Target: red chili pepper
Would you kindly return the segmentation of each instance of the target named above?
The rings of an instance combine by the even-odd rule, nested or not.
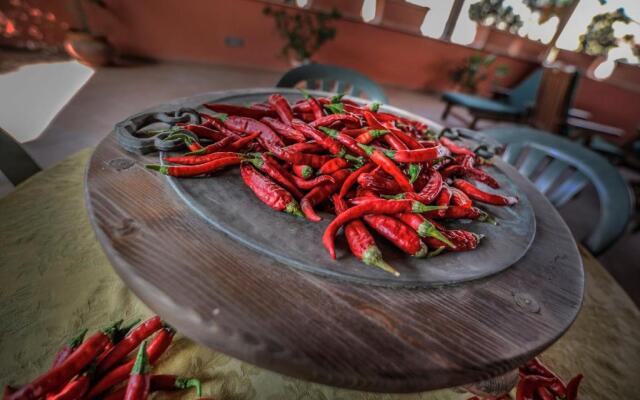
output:
[[[436,204],[440,206],[448,206],[450,203],[452,197],[452,193],[448,186],[444,185],[441,190],[440,193],[436,199]],[[442,210],[436,212],[436,215],[441,218],[443,218],[446,213],[446,209],[442,209]]]
[[[457,246],[438,230],[434,224],[421,215],[413,213],[401,213],[394,216],[409,226],[417,232],[419,236],[424,238],[428,237],[432,237],[439,240],[448,246],[455,249]]]
[[[441,215],[435,212],[429,213],[426,215],[431,218],[442,219],[470,219],[477,220],[481,222],[485,222],[490,223],[495,225],[496,222],[490,215],[476,207],[466,208],[454,205],[447,208],[445,214]]]
[[[203,113],[199,113],[200,116],[206,119],[207,127],[211,126],[213,128],[221,132],[226,136],[231,136],[237,139],[240,137],[236,132],[224,126],[223,122],[219,118]]]
[[[60,365],[64,361],[81,345],[88,330],[84,328],[78,335],[74,337],[62,346],[54,358],[51,368],[54,368]]]
[[[387,215],[365,215],[362,219],[371,227],[401,250],[410,255],[418,258],[425,257],[428,253],[428,248],[421,240],[417,233],[410,227],[399,220]]]
[[[327,155],[309,154],[291,151],[285,148],[286,149],[280,149],[274,152],[273,152],[275,156],[291,164],[309,165],[311,167],[316,169],[321,167],[326,162],[332,158]]]
[[[191,388],[196,389],[196,397],[200,398],[202,394],[201,383],[198,379],[180,377],[173,375],[152,375],[150,378],[149,392],[183,390]],[[103,397],[102,400],[123,400],[127,389],[126,386]]]
[[[90,390],[86,398],[90,399],[96,397],[112,387],[125,381],[131,372],[136,360],[132,359],[108,372],[105,376],[101,377]],[[168,326],[164,326],[152,340],[148,348],[147,353],[149,362],[152,366],[167,349],[170,345],[175,334],[175,330]]]
[[[385,135],[389,133],[389,130],[379,129],[369,129],[355,138],[355,141],[364,144],[368,144],[376,139]]]
[[[446,137],[443,136],[439,138],[440,143],[448,149],[451,153],[461,155],[467,155],[475,157],[475,153],[472,151],[462,146],[460,146],[456,144],[452,141]]]
[[[345,154],[345,150],[343,146],[338,142],[332,138],[320,132],[316,129],[298,120],[293,120],[292,126],[299,131],[308,138],[315,141],[326,149],[332,154],[340,157]]]
[[[282,211],[297,216],[303,216],[298,203],[289,192],[278,185],[267,177],[261,174],[249,163],[242,163],[240,169],[241,175],[245,183],[264,204],[277,211]]]
[[[183,128],[193,133],[199,137],[209,139],[213,141],[217,141],[221,140],[228,135],[222,132],[214,130],[202,125],[188,124],[183,126]]]
[[[429,172],[429,179],[426,184],[418,194],[420,201],[426,204],[429,204],[433,202],[439,194],[443,186],[443,179],[441,175],[438,171],[432,169]]]
[[[285,138],[297,142],[303,142],[306,140],[303,134],[299,132],[291,126],[284,123],[276,119],[266,117],[259,120],[269,126],[280,135]]]
[[[258,131],[253,133],[249,134],[246,136],[236,140],[228,146],[228,150],[233,151],[238,151],[243,149],[250,143],[261,135]]]
[[[309,179],[313,176],[314,172],[313,168],[307,165],[293,165],[292,169],[295,175],[298,177],[302,179]]]
[[[339,195],[340,199],[344,197],[350,189],[352,185],[356,182],[358,178],[361,174],[369,172],[373,170],[377,167],[375,163],[368,163],[354,171],[346,178],[340,190]]]
[[[282,140],[270,127],[263,123],[254,119],[250,118],[235,116],[236,115],[227,117],[224,121],[224,125],[230,129],[233,129],[247,134],[258,133],[260,134],[258,138],[259,143],[269,151],[274,152],[278,151],[284,146],[284,142]]]
[[[216,160],[216,159],[225,158],[236,156],[241,156],[240,154],[233,152],[216,152],[218,153],[213,153],[202,156],[185,156],[165,157],[164,160],[166,162],[184,165],[197,165]]]
[[[317,215],[313,207],[325,200],[340,188],[344,181],[350,173],[346,168],[335,172],[331,176],[335,182],[332,183],[328,183],[314,188],[302,198],[301,202],[300,202],[302,210],[307,219],[314,222],[320,221],[321,217]]]
[[[319,168],[318,172],[319,174],[326,175],[331,174],[339,170],[349,167],[349,162],[343,158],[337,157],[328,161]]]
[[[567,400],[576,400],[580,383],[583,377],[582,373],[575,376],[575,377],[570,380],[566,387],[566,396]]]
[[[326,149],[322,146],[315,142],[311,141],[311,142],[296,143],[285,147],[286,150],[289,151],[307,153],[313,153],[313,154],[326,152]]]
[[[88,391],[90,384],[90,377],[88,374],[84,374],[74,379],[65,385],[62,390],[54,394],[49,394],[46,396],[46,400],[79,400],[83,398],[84,394]]]
[[[24,386],[10,395],[8,400],[32,400],[39,399],[49,393],[58,391],[76,375],[89,365],[104,349],[111,342],[119,327],[122,321],[119,322],[104,330],[96,333],[90,337],[83,343],[59,365],[40,376],[30,383]]]
[[[293,118],[293,112],[288,102],[282,95],[278,94],[273,94],[269,96],[268,101],[269,105],[275,110],[282,121],[287,124],[290,125]]]
[[[292,178],[296,186],[301,189],[306,190],[310,190],[316,187],[326,183],[333,183],[335,182],[334,178],[328,175],[321,175],[309,180],[305,180],[294,175],[293,174]]]
[[[539,387],[545,386],[549,384],[553,381],[551,378],[542,377],[542,376],[529,375],[520,378],[516,390],[516,400],[535,400],[534,395]]]
[[[321,106],[317,100],[313,97],[309,97],[308,101],[310,108],[311,111],[313,115],[313,119],[316,120],[322,118],[324,114]]]
[[[459,206],[465,208],[469,208],[473,207],[473,202],[465,193],[460,190],[456,188],[448,188],[451,192],[451,203],[456,206]]]
[[[500,187],[500,184],[495,179],[485,172],[479,169],[456,164],[457,165],[450,165],[442,169],[442,175],[446,177],[459,176],[466,176],[470,178],[484,183],[491,187],[496,189]]]
[[[400,275],[397,270],[384,261],[381,251],[376,244],[374,239],[361,220],[357,219],[346,224],[344,228],[345,236],[351,251],[354,256],[364,262],[365,264],[375,266],[383,270],[396,276]],[[345,201],[337,195],[333,195],[332,199],[335,207],[337,215],[347,210],[347,205]]]
[[[193,150],[189,148],[190,152],[186,155],[205,155],[210,154],[228,149],[231,144],[236,140],[234,137],[228,136],[215,143],[199,148]]]
[[[537,392],[541,399],[542,400],[556,400],[556,397],[545,387],[538,387]]]
[[[217,159],[202,164],[194,165],[166,166],[168,165],[145,165],[146,168],[157,171],[165,175],[177,177],[189,177],[212,173],[229,166],[240,164],[242,158],[237,155]]]
[[[387,129],[395,136],[399,139],[410,149],[414,150],[423,148],[423,147],[418,140],[407,134],[401,130],[396,128],[390,123],[386,123],[382,126]]]
[[[146,400],[148,397],[150,389],[150,364],[147,353],[147,342],[143,341],[141,344],[131,371],[124,398],[126,400]]]
[[[246,117],[255,119],[259,119],[263,117],[276,117],[277,115],[276,111],[265,109],[261,109],[248,107],[233,105],[217,103],[204,103],[203,106],[215,112],[227,114],[240,117]]]
[[[364,116],[368,124],[371,128],[383,130],[387,130],[389,132],[383,136],[384,141],[394,150],[406,150],[409,148],[407,145],[385,126],[380,122],[377,119],[374,114],[368,111],[364,111]]]
[[[319,129],[326,134],[335,139],[343,145],[348,151],[357,156],[366,157],[366,153],[359,147],[357,142],[353,138],[348,135],[342,133],[330,128],[324,127],[320,127]]]
[[[371,173],[363,173],[358,177],[357,181],[363,188],[372,190],[378,193],[389,195],[397,194],[402,191],[400,187],[396,181],[391,179],[386,178],[375,175]]]
[[[514,197],[510,196],[504,196],[496,194],[485,192],[468,182],[460,179],[455,179],[453,183],[455,187],[459,188],[461,190],[473,199],[490,204],[499,205],[513,205],[517,203],[518,199]]]
[[[123,359],[143,341],[162,328],[162,321],[159,316],[154,316],[143,323],[128,333],[126,337],[115,346],[98,364],[96,368],[96,374],[103,374],[114,366]]]
[[[292,180],[290,174],[285,170],[270,156],[264,153],[259,153],[257,157],[248,159],[255,167],[266,174],[285,189],[289,191],[295,198],[299,199],[303,197],[303,195]]]
[[[351,220],[360,218],[368,214],[383,214],[390,215],[401,213],[421,213],[440,209],[440,207],[434,206],[427,206],[419,202],[410,200],[393,200],[371,199],[365,203],[357,205],[338,215],[327,227],[323,235],[323,243],[329,252],[331,257],[335,260],[335,245],[334,240],[338,229]]]
[[[361,148],[367,153],[372,161],[379,166],[386,172],[393,177],[400,186],[401,189],[406,192],[413,192],[413,187],[408,179],[395,163],[382,152],[370,146],[360,144]]]
[[[348,126],[355,127],[360,127],[360,120],[356,117],[352,115],[348,114],[331,114],[316,119],[308,125],[312,126],[310,127],[317,128],[323,126],[329,127],[335,125],[333,124],[341,123]]]
[[[445,230],[441,232],[454,246],[453,248],[447,243],[432,237],[425,238],[425,242],[432,248],[439,248],[445,246],[454,251],[466,251],[475,249],[479,245],[480,241],[483,237],[483,235],[476,234],[465,230],[457,229],[459,230]]]

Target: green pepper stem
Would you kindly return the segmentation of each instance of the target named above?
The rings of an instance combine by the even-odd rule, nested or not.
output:
[[[457,247],[439,231],[435,227],[431,222],[426,220],[420,224],[418,228],[417,233],[422,237],[432,237],[439,240],[454,249]]]
[[[412,212],[415,213],[423,213],[431,211],[443,210],[449,208],[446,206],[438,206],[426,205],[422,203],[417,201],[413,201],[412,204]]]
[[[283,211],[287,213],[291,214],[295,216],[304,217],[304,215],[300,208],[299,204],[296,200],[292,200],[289,204],[288,203]]]
[[[329,136],[334,138],[337,137],[338,133],[338,131],[327,127],[321,126],[320,125],[319,130],[320,130]]]
[[[386,272],[391,274],[395,276],[399,276],[400,274],[397,270],[390,265],[382,258],[382,254],[380,250],[376,245],[372,245],[365,250],[362,255],[362,260],[365,264],[374,266],[381,269]]]
[[[141,344],[135,360],[134,366],[132,368],[130,375],[144,375],[150,373],[150,366],[147,353],[147,341],[145,340]]]
[[[374,150],[373,146],[366,145],[361,143],[358,143],[358,145],[367,155],[371,155],[372,154]]]
[[[146,164],[148,165],[145,165],[145,168],[156,171],[160,172],[162,174],[167,175],[169,174],[168,167],[163,165],[150,164]]]
[[[182,390],[190,388],[196,388],[196,395],[199,399],[202,395],[202,389],[200,380],[193,378],[188,378],[178,377],[175,381],[174,387],[179,390]]]
[[[429,252],[428,248],[424,243],[420,242],[420,249],[414,254],[411,256],[418,258],[423,258],[427,256]]]
[[[89,330],[85,328],[76,335],[76,336],[69,340],[68,345],[72,349],[76,348],[83,342],[87,332]]]

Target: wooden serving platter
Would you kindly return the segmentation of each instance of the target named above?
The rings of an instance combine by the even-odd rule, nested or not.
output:
[[[87,171],[86,196],[90,216],[99,240],[119,275],[146,304],[192,339],[237,358],[281,373],[331,385],[371,391],[408,392],[447,387],[482,380],[508,371],[550,346],[570,325],[580,309],[584,286],[582,262],[570,232],[552,205],[510,166],[500,163],[499,168],[517,188],[519,196],[530,204],[535,234],[514,241],[524,249],[514,263],[477,276],[438,281],[432,278],[390,285],[387,277],[356,279],[310,271],[290,263],[289,256],[277,256],[265,248],[258,248],[214,223],[204,210],[209,208],[184,196],[185,187],[173,187],[169,180],[144,169],[143,164],[157,162],[157,154],[137,155],[121,149],[113,132],[96,149]],[[169,111],[235,95],[253,102],[275,91],[294,97],[297,91],[278,89],[210,93],[160,106],[146,112]],[[491,252],[499,253],[510,244],[503,238],[494,237]],[[486,265],[491,254],[465,259],[465,265]],[[230,215],[238,215],[243,209],[229,207]],[[524,231],[531,228],[526,219],[519,227]],[[487,243],[491,243],[491,226],[487,226]],[[389,107],[389,112],[411,115]],[[298,230],[309,229],[309,224],[302,224]],[[321,246],[320,239],[310,245]]]

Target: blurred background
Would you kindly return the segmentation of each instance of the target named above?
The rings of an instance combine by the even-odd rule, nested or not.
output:
[[[0,126],[42,167],[49,166],[86,147],[96,145],[112,128],[113,124],[145,108],[170,99],[213,90],[273,86],[287,70],[312,63],[344,66],[372,79],[383,90],[389,103],[447,125],[487,130],[497,126],[531,126],[565,138],[603,157],[623,177],[629,191],[638,193],[640,177],[640,0],[299,0],[295,1],[239,0],[0,0]],[[636,302],[640,304],[640,272],[635,264],[640,243],[635,195],[621,237],[594,252]],[[597,186],[590,182],[557,206],[579,241],[591,234],[600,215],[617,204],[603,203]],[[14,189],[10,181],[0,176],[0,196]],[[566,74],[564,78],[546,73],[551,67]]]

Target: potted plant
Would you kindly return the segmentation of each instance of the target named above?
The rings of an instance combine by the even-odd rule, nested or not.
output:
[[[95,7],[102,11],[107,11],[108,9],[104,0],[75,0],[73,3],[80,26],[74,29],[70,29],[63,44],[65,51],[72,57],[84,64],[91,66],[103,66],[111,63],[115,54],[113,47],[108,42],[104,36],[92,31],[87,20],[85,7]]]
[[[273,8],[268,6],[263,9],[263,13],[274,18],[277,31],[285,41],[281,51],[282,56],[288,58],[293,66],[309,63],[314,53],[324,44],[336,36],[336,29],[330,25],[330,21],[340,18],[340,14],[335,8],[330,12],[306,12],[277,8]]]

